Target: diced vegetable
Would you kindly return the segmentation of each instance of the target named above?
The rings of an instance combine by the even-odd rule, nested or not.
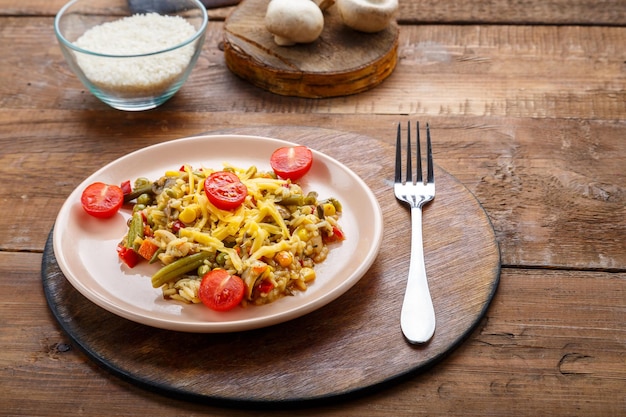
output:
[[[137,253],[131,248],[127,247],[121,243],[117,247],[118,258],[119,257],[121,261],[129,267],[132,268],[137,265],[140,259]]]
[[[137,251],[137,253],[147,260],[152,260],[152,259],[157,251],[159,250],[159,246],[154,243],[148,239],[144,239],[139,248]]]
[[[179,259],[163,267],[153,275],[151,280],[153,288],[158,288],[169,281],[189,272],[197,269],[203,264],[204,260],[208,258],[211,252],[203,251]]]

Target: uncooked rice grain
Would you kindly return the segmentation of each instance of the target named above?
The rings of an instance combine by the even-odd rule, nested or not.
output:
[[[142,95],[157,95],[178,79],[185,71],[194,53],[194,45],[192,43],[181,48],[165,53],[132,58],[116,57],[101,57],[93,55],[77,54],[77,62],[89,80],[100,88],[118,93]],[[75,42],[76,46],[92,52],[109,55],[132,55],[149,54],[173,47],[192,37],[197,30],[180,16],[167,16],[154,13],[148,14],[138,14],[96,26],[87,31]]]

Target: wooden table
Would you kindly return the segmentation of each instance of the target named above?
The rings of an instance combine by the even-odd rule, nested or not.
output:
[[[250,415],[250,409],[191,402],[148,391],[103,369],[77,348],[59,326],[47,305],[42,286],[41,266],[46,242],[60,207],[71,191],[94,170],[132,151],[177,138],[218,131],[296,132],[316,126],[371,138],[391,147],[397,121],[418,120],[432,124],[435,158],[439,166],[458,179],[479,200],[493,226],[502,256],[499,287],[484,317],[461,345],[428,369],[355,397],[286,410],[252,410],[261,415],[546,415],[626,415],[626,39],[626,2],[621,0],[487,1],[401,1],[399,58],[395,72],[378,87],[357,95],[328,99],[306,99],[280,96],[255,88],[227,71],[220,45],[229,8],[212,10],[204,51],[188,82],[175,97],[157,110],[126,114],[106,107],[86,91],[65,64],[54,36],[52,20],[64,1],[0,1],[0,161],[2,233],[0,240],[0,270],[6,294],[0,303],[0,408],[5,415]],[[370,153],[360,158],[341,148],[333,156],[350,165],[391,164]]]

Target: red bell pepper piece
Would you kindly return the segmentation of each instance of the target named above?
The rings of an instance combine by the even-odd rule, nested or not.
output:
[[[130,268],[136,266],[140,259],[138,254],[131,248],[129,248],[120,243],[117,247],[118,256],[122,262],[123,262]]]

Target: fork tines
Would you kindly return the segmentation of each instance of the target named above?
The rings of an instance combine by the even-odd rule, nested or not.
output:
[[[412,161],[411,136],[411,124],[409,120],[407,123],[406,170],[406,183],[424,183],[423,179],[421,155],[420,132],[420,124],[416,121],[416,167],[415,178],[413,178]],[[402,133],[401,124],[399,122],[397,132],[395,170],[395,183],[404,183],[401,173],[402,169]],[[434,176],[432,158],[432,150],[429,124],[427,122],[426,127],[427,144],[426,142],[427,152],[427,182],[434,182]]]

